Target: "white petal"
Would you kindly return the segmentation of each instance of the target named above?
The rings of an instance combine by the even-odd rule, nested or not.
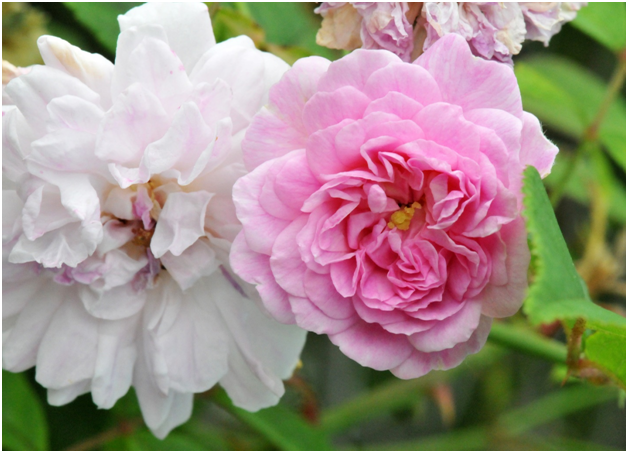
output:
[[[151,243],[151,249],[155,257],[159,258],[169,251],[174,255],[178,256],[199,238],[205,235],[204,226],[204,219],[207,205],[212,197],[210,193],[203,191],[190,193],[180,192],[169,195],[159,217]]]
[[[197,241],[180,255],[176,256],[167,251],[160,259],[162,263],[175,281],[179,284],[180,288],[184,291],[190,288],[196,283],[199,278],[210,275],[216,270],[220,264],[216,257],[216,253],[207,241],[202,239]]]
[[[155,436],[161,439],[165,438],[170,431],[175,427],[182,424],[190,418],[192,412],[193,400],[193,394],[189,393],[180,393],[172,391],[166,394],[162,393],[154,384],[145,363],[140,356],[137,362],[134,372],[133,383],[143,416],[145,422]]]
[[[129,317],[140,311],[143,308],[146,301],[146,293],[142,290],[139,291],[134,289],[131,283],[120,286],[107,290],[95,290],[86,285],[81,286],[80,296],[86,310],[94,317],[106,320],[117,320]]]
[[[169,389],[178,392],[202,392],[212,387],[227,372],[227,338],[220,323],[214,307],[207,303],[207,287],[194,287],[183,293],[172,279],[166,274],[160,276],[160,284],[152,293],[146,309],[156,310],[152,313],[147,311],[146,317],[150,324],[146,326],[150,342],[166,364],[169,380]]]
[[[16,223],[20,222],[23,208],[23,203],[15,190],[2,190],[2,239],[4,244],[14,240],[20,233],[21,225],[16,225]]]
[[[130,168],[137,169],[145,150],[146,146],[162,137],[166,132],[169,126],[169,121],[166,113],[157,97],[139,84],[135,84],[130,87],[116,99],[113,107],[106,113],[97,139],[95,153],[98,158],[113,164],[113,169],[118,170],[112,175],[124,189],[135,183],[143,183],[148,181],[148,175],[138,173],[134,178],[123,170]]]
[[[194,70],[190,78],[195,85],[201,83],[213,83],[220,78],[230,85],[233,95],[231,107],[231,115],[233,122],[233,134],[248,126],[255,114],[260,109],[267,98],[267,88],[264,83],[266,71],[266,62],[262,52],[258,51],[248,37],[240,36],[220,43],[211,48],[203,57]]]
[[[98,328],[98,347],[94,375],[92,383],[92,396],[95,403],[101,409],[110,409],[118,399],[127,393],[132,381],[133,371],[137,356],[137,329],[140,316],[138,315],[116,321],[100,322]]]
[[[46,129],[46,122],[49,116],[46,106],[52,99],[66,95],[73,95],[98,105],[100,101],[100,96],[77,79],[59,70],[43,66],[33,66],[30,72],[12,80],[6,87],[7,92],[26,119],[28,123],[38,135],[42,136]]]
[[[16,107],[10,107],[8,108],[3,108],[2,129],[2,163],[3,185],[5,179],[15,182],[19,181],[27,172],[26,166],[24,162],[24,155],[20,143],[20,136],[17,124],[19,117],[24,120],[22,115]]]
[[[36,380],[45,387],[54,388],[62,388],[79,382],[85,379],[91,379],[93,375],[96,357],[98,336],[98,320],[87,313],[83,307],[73,288],[71,286],[66,293],[66,298],[54,315],[42,340],[37,354],[36,375]]]
[[[23,234],[11,251],[9,261],[13,263],[23,263],[34,261],[50,268],[57,268],[65,264],[73,268],[89,256],[94,250],[99,237],[102,233],[102,227],[97,225],[93,228],[85,228],[78,222],[74,222],[42,236],[33,241],[28,240]]]
[[[153,24],[162,26],[165,30],[171,47],[181,60],[189,73],[200,57],[211,47],[215,44],[215,40],[207,7],[201,3],[149,3],[132,9],[124,15],[118,17],[122,33],[134,26]]]
[[[40,290],[31,297],[29,302],[21,312],[8,337],[3,342],[3,368],[15,372],[20,372],[35,365],[38,350],[42,339],[51,321],[53,314],[65,299],[68,289],[59,285],[47,284],[40,287]]]
[[[289,377],[297,364],[300,353],[305,341],[306,331],[296,326],[281,324],[262,313],[254,302],[241,296],[227,280],[216,273],[211,277],[203,280],[204,284],[211,285],[206,292],[211,295],[211,299],[218,307],[230,334],[229,372],[220,382],[236,405],[252,411],[275,404],[285,391],[281,380]]]
[[[70,385],[57,389],[49,388],[47,392],[47,399],[49,405],[56,406],[61,406],[70,403],[78,396],[90,392],[91,382],[89,378]]]
[[[44,35],[40,37],[37,42],[41,54],[44,61],[47,66],[61,70],[72,76],[77,78],[94,91],[100,95],[102,106],[106,109],[111,106],[110,89],[114,66],[110,61],[98,54],[86,52],[62,39],[56,37]]]
[[[139,83],[158,98],[168,114],[172,115],[181,104],[190,94],[192,87],[181,61],[172,51],[168,44],[161,39],[146,36],[130,53],[125,65],[121,66],[116,61],[116,89],[122,90],[134,84]]]
[[[62,172],[74,172],[98,174],[106,178],[110,178],[106,163],[97,158],[94,154],[96,135],[103,113],[100,108],[89,102],[74,96],[62,96],[51,101],[48,105],[48,110],[51,118],[48,123],[49,133],[32,143],[32,151],[27,158],[28,161],[50,169]],[[31,166],[31,171],[37,175],[35,168]]]
[[[212,125],[221,119],[228,117],[231,107],[232,94],[231,89],[224,80],[218,79],[211,84],[207,83],[201,83],[195,86],[191,98],[197,105],[202,115],[204,120],[207,125]]]

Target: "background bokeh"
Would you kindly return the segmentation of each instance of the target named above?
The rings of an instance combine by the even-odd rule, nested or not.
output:
[[[496,449],[501,450],[626,450],[625,391],[600,376],[565,380],[567,366],[492,339],[484,349],[454,370],[432,373],[418,380],[402,381],[387,373],[363,368],[340,353],[326,337],[310,334],[302,358],[302,366],[287,383],[287,392],[279,406],[252,415],[233,407],[220,388],[198,395],[192,419],[160,442],[147,431],[132,391],[108,411],[97,410],[88,394],[61,408],[47,405],[44,389],[35,382],[33,369],[19,375],[3,372],[3,448],[11,450],[61,450],[68,449],[139,450],[309,449],[446,450]],[[520,55],[514,59],[525,108],[540,117],[547,135],[561,148],[553,173],[544,181],[570,252],[595,302],[625,317],[626,213],[625,3],[595,3],[582,10],[574,24],[567,24],[547,48],[536,42],[526,42]],[[59,36],[87,51],[100,53],[113,61],[118,31],[116,17],[139,3],[2,3],[3,58],[20,67],[41,63],[35,39],[44,33]],[[316,54],[335,60],[345,53],[320,47],[314,41],[321,18],[313,13],[314,3],[208,3],[217,41],[246,33],[260,49],[272,52],[291,63],[302,57]],[[567,341],[560,322],[532,327],[521,312],[501,326],[534,338]]]

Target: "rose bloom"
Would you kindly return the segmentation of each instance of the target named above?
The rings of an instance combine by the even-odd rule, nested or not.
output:
[[[298,61],[270,91],[270,105],[256,116],[243,141],[244,159],[250,172],[234,184],[236,212],[244,227],[232,246],[231,261],[235,273],[256,286],[268,311],[282,323],[293,323],[319,334],[326,334],[346,355],[364,366],[391,371],[400,378],[416,378],[434,369],[447,369],[459,365],[466,355],[477,352],[487,340],[492,318],[510,316],[519,309],[525,294],[530,256],[521,212],[523,167],[533,165],[544,175],[548,175],[558,149],[545,138],[537,118],[523,110],[514,71],[504,65],[474,57],[463,37],[452,34],[439,40],[413,64],[402,62],[395,54],[382,50],[358,50],[333,63],[315,56]]]
[[[574,19],[577,11],[587,2],[325,2],[314,11],[324,16],[317,38],[317,44],[333,48],[351,50],[361,47],[367,49],[385,49],[397,54],[403,61],[412,61],[431,46],[440,38],[450,33],[458,34],[466,39],[475,55],[512,65],[512,56],[520,53],[524,39],[540,41],[547,46],[551,37],[560,31],[563,24]]]
[[[300,328],[279,324],[260,310],[233,276],[228,260],[230,245],[240,229],[231,197],[233,182],[245,173],[240,143],[253,116],[267,100],[269,88],[289,67],[275,56],[256,50],[250,39],[241,36],[216,45],[205,4],[149,4],[138,7],[119,17],[120,29],[115,66],[100,55],[87,53],[58,38],[43,36],[37,41],[46,66],[34,66],[25,74],[12,74],[4,92],[3,123],[3,368],[17,372],[36,366],[36,380],[48,389],[48,402],[60,406],[89,391],[99,408],[109,408],[134,385],[147,426],[160,438],[190,417],[194,392],[204,392],[219,382],[238,406],[253,411],[276,403],[284,391],[282,380],[291,375],[306,337]]]

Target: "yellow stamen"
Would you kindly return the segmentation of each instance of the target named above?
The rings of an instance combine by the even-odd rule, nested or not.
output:
[[[390,229],[397,228],[400,230],[405,231],[409,229],[410,225],[412,219],[416,209],[421,209],[421,205],[417,202],[413,202],[410,206],[405,206],[391,215],[391,221],[387,225]]]

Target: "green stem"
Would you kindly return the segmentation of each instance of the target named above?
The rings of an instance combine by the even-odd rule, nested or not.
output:
[[[551,203],[554,208],[557,206],[575,169],[578,162],[590,145],[597,142],[599,137],[599,129],[606,115],[623,84],[625,80],[626,72],[626,61],[625,56],[620,56],[618,63],[612,76],[603,99],[594,118],[585,131],[573,157],[559,180],[555,186],[550,198]]]
[[[528,328],[524,328],[513,325],[500,322],[494,322],[488,338],[490,342],[502,346],[554,362],[562,364],[566,364],[567,350],[565,345],[557,341],[549,339],[538,334]]]
[[[340,405],[327,409],[321,416],[321,428],[328,434],[340,432],[350,427],[371,419],[379,417],[394,410],[411,407],[417,404],[425,392],[436,384],[449,381],[462,374],[477,371],[489,365],[499,358],[504,352],[500,349],[488,345],[477,354],[468,357],[463,364],[453,369],[445,371],[434,371],[418,379],[406,380],[395,380],[388,384],[383,385]]]
[[[595,387],[588,385],[576,385],[555,391],[521,408],[515,409],[501,415],[494,425],[470,427],[405,442],[369,445],[360,449],[367,450],[460,450],[511,449],[527,449],[552,446],[555,447],[568,446],[567,451],[582,447],[598,447],[597,450],[609,450],[607,446],[595,445],[575,439],[564,441],[559,438],[541,438],[522,435],[538,426],[590,407],[615,399],[617,395],[617,390],[605,387]]]

